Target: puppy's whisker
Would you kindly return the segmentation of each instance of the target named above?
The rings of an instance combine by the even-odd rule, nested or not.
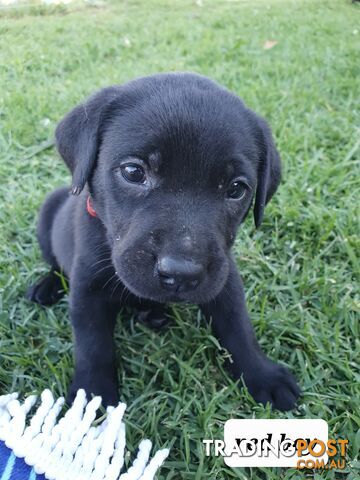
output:
[[[118,280],[115,285],[115,286],[112,291],[111,294],[111,299],[115,293],[115,292],[121,283],[121,281],[119,278]],[[120,304],[121,302],[121,297],[120,299]],[[123,292],[122,293],[123,295]],[[122,295],[121,296],[122,298]]]
[[[92,268],[98,264],[99,264],[106,261],[111,261],[111,257],[107,257],[107,258],[100,260],[99,260],[91,265],[91,269]]]
[[[105,270],[110,268],[114,268],[113,265],[108,265],[106,266],[101,268],[94,273],[92,277],[94,278],[95,277],[100,273]]]
[[[125,289],[123,293],[125,293],[125,299],[124,297],[123,302],[125,305],[128,299],[131,294],[131,292],[129,290]]]
[[[117,277],[116,271],[106,282],[103,286],[102,289],[105,289],[108,284],[115,278]]]
[[[93,251],[95,252],[99,250],[100,248],[105,247],[110,251],[110,247],[107,241],[104,241],[99,244],[95,246]]]
[[[124,304],[125,304],[127,300],[130,295],[131,292],[124,286],[124,288],[121,294],[119,302],[121,303],[123,300]],[[124,296],[125,294],[125,298]]]

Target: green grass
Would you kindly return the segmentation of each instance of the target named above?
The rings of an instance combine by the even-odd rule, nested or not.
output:
[[[128,403],[128,445],[133,449],[144,434],[153,439],[157,447],[172,445],[171,455],[160,473],[159,479],[305,479],[305,474],[289,469],[228,469],[221,459],[205,458],[202,438],[222,438],[223,423],[229,418],[322,418],[329,422],[329,435],[350,439],[347,472],[318,472],[313,478],[359,478],[360,419],[359,414],[359,298],[357,288],[359,265],[355,251],[359,250],[357,208],[359,201],[359,49],[360,45],[359,8],[348,0],[278,1],[203,1],[203,7],[189,1],[166,2],[138,0],[85,6],[82,2],[68,7],[27,7],[0,9],[0,259],[1,263],[0,348],[0,393],[16,390],[24,394],[50,387],[57,395],[65,393],[73,368],[71,331],[66,301],[46,310],[24,301],[25,288],[48,268],[41,260],[35,234],[36,213],[46,193],[70,178],[53,149],[38,148],[53,135],[55,124],[67,110],[100,87],[158,71],[191,70],[208,75],[240,94],[249,106],[265,116],[272,126],[284,164],[284,181],[266,211],[264,225],[256,232],[250,217],[238,235],[235,252],[246,287],[249,307],[261,346],[272,359],[286,363],[296,375],[304,392],[296,411],[282,415],[259,406],[224,373],[224,356],[196,308],[175,307],[173,327],[158,334],[147,330],[123,314],[117,332],[121,398]],[[262,47],[266,39],[279,41],[270,51]]]

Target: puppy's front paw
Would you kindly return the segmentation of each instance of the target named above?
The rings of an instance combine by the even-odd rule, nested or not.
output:
[[[258,367],[254,368],[251,372],[244,376],[245,383],[249,391],[256,401],[265,405],[268,401],[277,410],[286,411],[295,408],[296,401],[301,393],[301,391],[297,384],[295,379],[288,369],[265,358]]]
[[[102,404],[105,408],[108,406],[116,406],[119,401],[118,389],[116,384],[112,381],[108,379],[103,379],[99,380],[93,379],[90,380],[82,379],[81,376],[75,376],[75,377],[70,387],[67,397],[67,402],[70,406],[72,404],[79,389],[84,389],[89,401],[94,396],[101,396],[102,400]]]

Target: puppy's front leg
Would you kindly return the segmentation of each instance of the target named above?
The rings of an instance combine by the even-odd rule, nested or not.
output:
[[[68,397],[68,401],[72,402],[79,388],[83,388],[91,399],[91,394],[102,396],[103,406],[114,405],[118,402],[118,388],[113,337],[114,328],[117,314],[119,309],[115,304],[111,303],[104,293],[100,291],[93,291],[81,282],[77,281],[70,296],[70,312],[75,338],[75,373]]]
[[[235,263],[231,260],[230,273],[222,292],[211,302],[200,307],[207,317],[211,317],[214,331],[220,342],[232,355],[232,361],[229,368],[236,378],[243,376],[246,385],[255,400],[265,405],[268,401],[276,408],[280,410],[288,410],[293,408],[300,391],[294,378],[286,368],[269,360],[261,350],[256,340],[246,307],[244,291],[241,278],[237,271]]]

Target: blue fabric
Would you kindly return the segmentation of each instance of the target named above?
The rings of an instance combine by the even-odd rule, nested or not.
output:
[[[15,457],[15,456],[11,450],[7,448],[4,442],[0,441],[0,480],[45,480],[45,475],[36,475],[32,468],[27,465],[26,464],[23,459]]]

